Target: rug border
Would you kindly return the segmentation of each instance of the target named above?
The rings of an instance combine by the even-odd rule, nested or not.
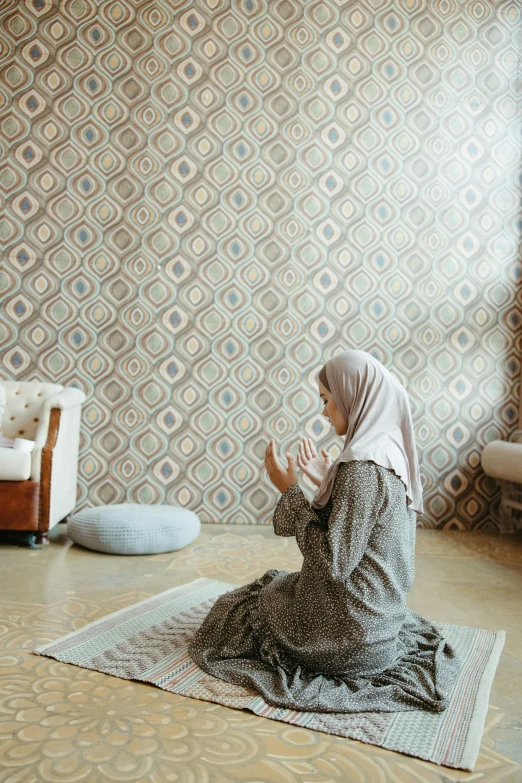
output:
[[[488,710],[490,693],[498,666],[501,653],[504,647],[506,635],[505,630],[495,630],[495,641],[478,686],[476,705],[471,717],[465,746],[462,753],[461,760],[462,768],[467,769],[472,772],[479,754],[482,743],[485,722]]]

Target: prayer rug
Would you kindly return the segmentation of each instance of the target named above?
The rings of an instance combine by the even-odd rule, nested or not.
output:
[[[434,623],[457,651],[463,666],[449,705],[441,714],[418,710],[405,712],[325,713],[297,711],[269,705],[255,691],[225,682],[202,671],[190,658],[186,647],[218,596],[238,586],[207,578],[201,578],[156,595],[90,623],[80,629],[33,650],[37,654],[121,678],[142,681],[184,696],[218,703],[232,708],[249,710],[258,715],[311,729],[358,740],[450,767],[472,771],[478,755],[488,704],[490,689],[505,639],[505,631],[492,631],[445,623]]]

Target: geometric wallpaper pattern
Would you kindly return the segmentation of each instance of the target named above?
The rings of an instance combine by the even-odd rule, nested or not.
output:
[[[213,523],[269,524],[278,495],[263,468],[267,440],[273,436],[283,453],[305,435],[337,456],[340,443],[322,418],[316,378],[322,364],[341,349],[358,348],[371,352],[406,386],[410,399],[424,492],[423,527],[498,528],[499,489],[480,468],[480,453],[488,441],[508,438],[518,424],[522,346],[520,227],[520,2],[505,0],[274,0],[176,2],[172,0],[4,0],[0,7],[1,376],[12,381],[38,379],[77,386],[88,394],[83,410],[79,478],[79,506],[125,502],[181,504]]]

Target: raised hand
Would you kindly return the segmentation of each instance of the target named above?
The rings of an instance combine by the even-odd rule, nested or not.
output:
[[[328,469],[332,462],[331,457],[325,449],[321,449],[322,461],[318,456],[311,439],[302,438],[299,444],[299,452],[297,458],[297,465],[311,480],[316,486],[320,485]]]
[[[287,453],[288,468],[286,470],[280,462],[277,455],[274,438],[272,439],[267,448],[265,454],[265,464],[270,480],[282,494],[291,486],[298,483],[296,466],[294,457]]]

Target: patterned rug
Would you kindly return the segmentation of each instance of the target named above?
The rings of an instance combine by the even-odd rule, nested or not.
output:
[[[505,638],[505,631],[491,631],[444,623],[435,623],[460,655],[464,665],[450,704],[444,712],[413,711],[393,713],[330,713],[302,712],[268,705],[255,691],[228,683],[206,674],[192,660],[186,651],[190,640],[218,596],[238,586],[207,578],[200,578],[179,587],[173,588],[95,621],[51,643],[34,649],[35,653],[121,678],[147,682],[165,690],[239,709],[247,709],[260,716],[365,742],[450,767],[472,771],[479,751],[491,686]]]

